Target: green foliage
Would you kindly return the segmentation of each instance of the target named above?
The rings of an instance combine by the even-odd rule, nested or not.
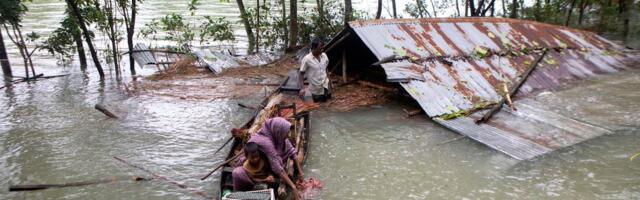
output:
[[[6,24],[17,25],[21,22],[22,18],[24,15],[28,10],[27,6],[24,3],[27,1],[15,0],[0,0],[0,24]]]
[[[194,16],[197,9],[199,9],[196,7],[200,5],[200,4],[199,0],[191,0],[188,4],[187,6],[191,16]]]
[[[200,43],[202,44],[212,40],[215,41],[231,41],[235,40],[235,36],[234,36],[231,24],[224,17],[220,18],[214,18],[209,16],[205,16],[206,21],[201,24],[199,28],[201,30],[199,35],[200,37]]]
[[[306,44],[314,37],[323,38],[325,39],[334,36],[342,30],[344,23],[344,2],[337,0],[328,0],[323,7],[324,19],[321,19],[317,7],[312,9],[310,13],[305,11],[309,8],[304,9],[303,15],[299,16],[300,21],[299,36],[298,40]],[[364,18],[364,13],[353,9],[353,19],[360,19]]]
[[[53,31],[46,40],[39,45],[41,49],[46,50],[49,54],[54,55],[60,55],[62,60],[68,60],[72,57],[75,52],[75,45],[74,36],[79,36],[81,33],[76,20],[72,17],[67,14],[64,19],[60,22],[61,26]]]
[[[177,43],[177,45],[169,48],[179,51],[186,52],[190,52],[196,35],[200,37],[200,44],[208,44],[214,41],[234,41],[235,37],[233,34],[232,25],[224,17],[220,18],[205,16],[203,21],[196,28],[194,20],[190,22],[185,19],[182,14],[172,13],[158,20],[154,19],[139,31],[139,35],[146,37],[150,37],[155,40],[159,32],[166,33],[165,37],[160,39],[163,39],[173,41]],[[195,0],[191,3],[198,3]],[[193,11],[197,10],[194,6]]]
[[[426,17],[424,18],[431,17],[442,16],[447,9],[456,9],[452,6],[455,6],[455,1],[439,0],[434,0],[430,1],[424,0],[419,0],[414,3],[407,3],[404,10],[413,18],[418,18],[421,16]],[[422,9],[419,9],[417,2],[421,3]],[[431,6],[435,6],[430,4],[432,1],[436,7],[434,10]],[[461,12],[464,12],[464,5],[461,5]],[[464,4],[464,1],[459,2]],[[435,9],[435,13],[433,12]],[[402,16],[397,16],[400,17]]]

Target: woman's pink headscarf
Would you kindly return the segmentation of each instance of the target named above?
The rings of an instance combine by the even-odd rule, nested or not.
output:
[[[287,158],[296,159],[295,149],[288,138],[288,133],[292,124],[285,119],[280,117],[274,117],[276,118],[267,119],[259,131],[247,141],[257,143],[259,148],[267,157],[271,166],[272,171],[277,174],[281,173],[284,169],[284,165],[283,161],[287,159]],[[245,159],[241,156],[241,162]]]
[[[289,121],[284,118],[280,117],[271,118],[266,120],[266,121],[258,132],[260,134],[270,138],[277,152],[281,154],[280,156],[283,158],[290,156],[293,152],[288,152],[287,143],[288,135],[291,125]]]

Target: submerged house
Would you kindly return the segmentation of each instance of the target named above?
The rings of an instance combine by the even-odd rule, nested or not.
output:
[[[640,54],[590,32],[530,21],[495,18],[450,18],[446,19],[403,19],[358,21],[350,22],[347,27],[324,47],[331,61],[329,68],[336,74],[342,74],[344,79],[366,73],[368,78],[375,77],[388,83],[398,85],[416,101],[431,119],[448,128],[517,159],[525,160],[602,135],[611,133],[611,131],[552,111],[530,99],[531,94],[549,89],[557,88],[577,80],[593,78],[598,74],[615,73],[632,67],[640,61]],[[515,96],[516,111],[505,106],[486,123],[476,124],[475,120],[481,118],[488,109],[478,109],[487,104],[499,102],[504,96],[506,87],[515,84],[538,57],[542,58]],[[543,50],[546,54],[542,57]]]

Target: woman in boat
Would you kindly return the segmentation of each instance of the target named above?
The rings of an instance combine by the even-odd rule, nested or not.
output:
[[[248,140],[248,143],[253,143],[257,144],[259,150],[264,153],[267,158],[269,164],[272,172],[277,175],[285,183],[290,187],[295,199],[298,199],[298,191],[295,185],[284,170],[285,165],[283,161],[289,158],[293,160],[298,170],[298,178],[303,179],[303,174],[300,161],[297,159],[296,152],[297,152],[289,140],[287,136],[290,130],[291,123],[281,117],[274,117],[266,120],[261,129]],[[252,184],[245,179],[240,179],[239,177],[237,184]],[[244,162],[244,158],[240,158],[240,163]],[[234,189],[236,184],[236,178],[234,177]],[[234,176],[236,171],[234,169]],[[238,173],[242,173],[239,170]]]
[[[255,184],[264,183],[272,183],[274,179],[270,173],[269,164],[265,155],[259,149],[258,145],[252,142],[248,142],[244,147],[244,155],[246,159],[241,166],[235,168],[232,173],[233,181],[233,187],[234,191],[245,191],[254,190]]]

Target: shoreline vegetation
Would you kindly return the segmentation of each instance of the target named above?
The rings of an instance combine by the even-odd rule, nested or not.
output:
[[[211,10],[202,10],[203,4],[200,0],[189,0],[186,12],[172,11],[168,14],[154,19],[140,27],[135,26],[140,7],[151,0],[65,0],[66,9],[58,27],[51,34],[45,35],[35,32],[24,32],[23,18],[29,10],[30,1],[18,0],[5,0],[0,3],[0,40],[7,37],[10,44],[0,43],[0,59],[5,77],[13,77],[11,63],[19,60],[9,60],[6,51],[6,45],[14,45],[21,55],[25,79],[38,75],[33,60],[33,55],[40,52],[55,56],[64,65],[77,58],[81,69],[86,69],[88,61],[95,67],[99,77],[104,78],[103,64],[114,70],[118,78],[124,70],[120,61],[128,57],[129,73],[135,78],[136,72],[133,54],[125,55],[121,51],[133,52],[137,38],[151,38],[150,48],[160,48],[183,53],[192,54],[199,47],[215,47],[236,54],[254,54],[264,52],[294,52],[304,46],[312,38],[321,38],[327,41],[341,30],[347,21],[363,19],[461,17],[504,17],[530,20],[578,28],[596,32],[621,41],[628,45],[640,35],[640,26],[637,22],[640,4],[630,0],[613,1],[565,0],[538,0],[526,3],[521,1],[457,0],[421,0],[408,2],[404,5],[378,0],[376,10],[356,10],[350,0],[319,0],[314,3],[301,4],[294,0],[249,1],[235,0],[240,20],[236,21],[223,17],[201,16]],[[234,52],[236,40],[233,27],[235,24],[242,25],[247,39],[246,52]],[[104,35],[109,40],[105,48],[96,49],[94,40],[97,34]],[[168,41],[160,45],[157,40]],[[126,42],[126,47],[120,46],[121,42]],[[90,58],[85,57],[88,50]],[[235,3],[227,0],[226,3]]]

